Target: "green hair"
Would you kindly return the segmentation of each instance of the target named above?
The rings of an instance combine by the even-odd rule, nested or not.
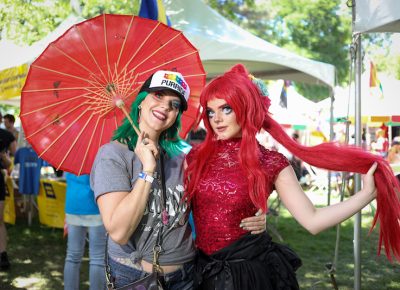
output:
[[[262,96],[269,96],[269,93],[266,85],[264,81],[260,79],[254,77],[250,79],[252,80],[252,82],[258,87],[262,94]]]
[[[159,144],[167,153],[170,157],[176,156],[184,152],[188,145],[181,139],[179,135],[179,131],[181,127],[181,121],[182,111],[179,111],[178,115],[173,125],[165,131],[161,133],[159,140]],[[121,143],[128,145],[129,149],[132,150],[136,147],[138,136],[132,126],[129,120],[125,117],[122,124],[115,130],[112,140],[116,140]],[[134,124],[139,128],[138,120],[140,111],[138,107],[148,94],[148,92],[140,92],[131,106],[130,116]]]

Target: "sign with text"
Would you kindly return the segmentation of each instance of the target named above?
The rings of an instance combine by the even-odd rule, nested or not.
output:
[[[15,224],[16,218],[15,204],[14,197],[14,190],[13,181],[10,177],[6,177],[6,193],[4,207],[4,222],[11,224]]]
[[[65,210],[66,183],[50,180],[40,180],[40,187],[38,197],[39,219],[42,224],[52,227],[59,228],[64,228]]]

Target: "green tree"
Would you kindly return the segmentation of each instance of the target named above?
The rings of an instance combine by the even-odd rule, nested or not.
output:
[[[15,116],[15,117],[19,115],[20,111],[20,107],[15,106],[11,105],[4,104],[0,104],[0,111],[3,115],[4,116],[6,114],[11,114]]]
[[[255,0],[234,0],[230,1],[226,0],[204,0],[208,5],[216,10],[222,15],[234,22],[240,24],[243,19],[247,18],[246,11],[251,13],[255,11],[254,8],[256,9]]]
[[[0,4],[0,34],[2,38],[8,39],[20,44],[27,44],[29,45],[41,39],[56,28],[71,12],[71,9],[69,5],[69,0],[50,1],[46,0],[3,0]]]
[[[129,1],[127,0],[112,1],[96,0],[88,0],[84,1],[81,1],[82,17],[88,19],[104,13],[113,14],[120,14],[137,15],[139,10],[140,0]]]
[[[60,0],[56,1],[42,0],[3,0],[0,4],[0,33],[1,37],[11,40],[19,44],[26,44],[30,45],[35,42],[41,39],[51,32],[66,18],[72,13],[77,13],[84,18],[88,19],[103,13],[132,14],[137,14],[140,2],[140,0],[131,1],[125,0],[114,1],[94,0],[79,1],[69,0]]]
[[[335,65],[339,82],[343,83],[348,79],[349,63],[350,59],[349,48],[351,41],[351,9],[341,10],[340,0],[317,0],[313,1],[301,0],[268,0],[255,3],[237,3],[234,7],[234,17],[225,11],[229,6],[218,4],[219,1],[209,1],[209,4],[222,14],[252,33],[272,43],[297,53],[305,57]],[[329,93],[327,87],[295,83],[300,92],[312,99],[318,100],[327,97]]]
[[[276,9],[276,16],[270,22],[272,34],[272,38],[280,46],[293,49],[305,57],[335,65],[338,84],[346,83],[349,78],[349,74],[350,58],[349,49],[351,41],[351,9],[341,10],[340,0],[319,0],[315,1],[297,0],[273,0],[272,4]],[[325,98],[328,94],[327,88],[319,86],[313,86],[305,84],[296,84],[299,91],[303,94],[315,100],[319,100]]]
[[[305,56],[316,60],[334,64],[336,68],[339,82],[344,82],[348,77],[349,59],[349,45],[351,42],[351,10],[340,10],[340,0],[318,0],[314,1],[300,0],[273,0],[273,5],[277,10],[277,14],[270,22],[271,27],[276,29],[271,29],[272,37],[277,44],[284,47],[296,47],[298,52]]]

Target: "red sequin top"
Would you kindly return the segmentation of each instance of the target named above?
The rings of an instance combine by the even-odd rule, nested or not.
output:
[[[253,204],[249,196],[246,177],[239,164],[238,154],[240,146],[241,139],[221,140],[216,142],[217,150],[215,154],[209,158],[209,164],[212,164],[211,168],[202,176],[200,180],[192,202],[194,219],[196,232],[196,244],[199,249],[209,255],[229,245],[248,232],[239,227],[240,223],[243,218],[253,216],[258,210]],[[288,160],[281,154],[275,151],[268,150],[260,145],[261,156],[260,157],[261,165],[267,174],[269,193],[273,191],[273,185],[277,176],[281,170],[289,165]],[[188,161],[190,162],[191,157],[189,152]]]

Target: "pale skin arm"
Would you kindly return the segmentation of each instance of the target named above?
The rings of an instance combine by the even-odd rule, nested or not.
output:
[[[114,241],[120,244],[126,244],[133,233],[136,229],[143,215],[148,199],[149,194],[151,187],[151,183],[138,178],[133,187],[132,192],[114,192],[101,195],[97,200],[97,201],[104,225],[110,236]],[[154,156],[158,156],[158,150],[156,144],[151,140],[147,138],[149,143],[145,145],[141,142],[145,135],[142,133],[138,139],[137,145],[135,149],[135,153],[141,161],[143,166],[143,170],[149,174],[153,174],[156,167],[156,161]]]
[[[359,211],[369,203],[376,197],[376,189],[373,176],[377,165],[375,162],[369,170],[367,174],[363,176],[363,188],[353,196],[340,203],[320,208],[315,207],[303,191],[298,182],[293,169],[289,166],[281,171],[275,183],[276,189],[283,203],[295,219],[307,230],[312,234],[316,234],[341,222],[347,219]]]

